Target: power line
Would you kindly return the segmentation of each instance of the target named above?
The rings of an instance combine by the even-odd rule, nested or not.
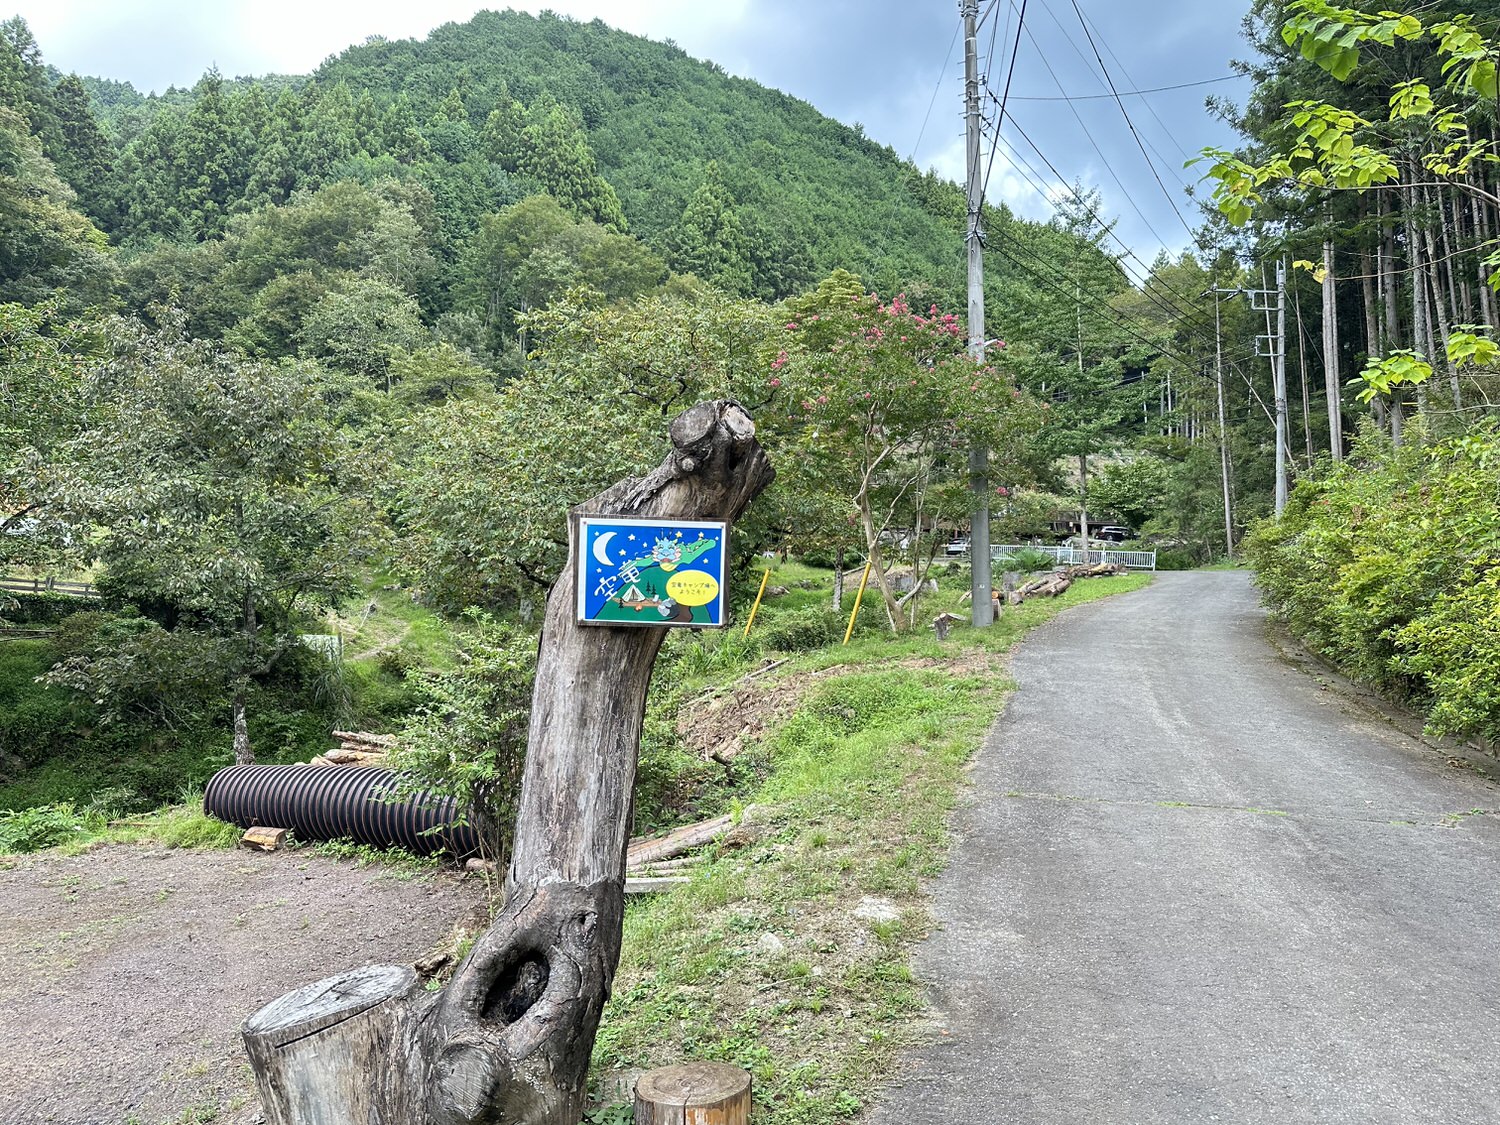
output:
[[[1138,84],[1123,62],[1104,37],[1097,24],[1092,24],[1099,40],[1126,80],[1133,86]],[[1189,155],[1179,142],[1173,132],[1160,117],[1150,101],[1146,99],[1144,103],[1148,111],[1162,131],[1183,156],[1184,160],[1189,159]]]
[[[1022,0],[1017,23],[1015,39],[1011,51],[1010,63],[1005,84],[1004,92],[999,101],[999,111],[995,122],[992,148],[981,191],[981,198],[985,196],[993,167],[994,159],[1000,143],[1002,126],[1006,116],[1006,105],[1018,58],[1020,37],[1024,26],[1028,0]],[[989,92],[988,82],[985,91]]]
[[[1150,234],[1163,246],[1167,245],[1167,241],[1154,227],[1136,202],[1132,193],[1126,188],[1078,112],[1075,104],[1066,103],[1082,131],[1097,154],[1106,170]],[[1067,91],[1033,33],[1028,27],[1026,34],[1037,51],[1037,55],[1060,92],[1066,95]]]
[[[1012,100],[1034,102],[1053,102],[1060,101],[1071,102],[1095,100],[1110,100],[1116,97],[1133,96],[1141,96],[1154,93],[1166,92],[1221,83],[1240,79],[1237,74],[1223,77],[1159,87],[1119,91],[1115,93],[1063,96],[1030,96],[1014,95]]]
[[[1175,290],[1155,277],[1154,269],[1114,232],[1112,228],[1076,189],[1066,184],[1061,173],[1017,121],[1011,116],[1011,124],[1070,194],[1075,202],[1098,224],[1102,230],[1120,246],[1124,256],[1135,260],[1144,272],[1130,278],[1165,312],[1208,331],[1207,315],[1192,312],[1192,297]],[[1154,278],[1162,289],[1186,303],[1182,306],[1170,303],[1165,305],[1150,294],[1148,288]],[[1040,179],[1040,173],[1010,144],[1010,154]],[[1046,198],[1049,193],[1042,189],[1034,180],[1030,183]],[[1121,268],[1131,277],[1132,270],[1122,264]]]
[[[1078,17],[1080,24],[1111,89],[1117,104],[1143,157],[1172,209],[1195,245],[1201,245],[1199,237],[1192,229],[1184,218],[1173,197],[1166,187],[1149,155],[1137,129],[1116,89],[1097,47],[1090,29],[1076,0],[1070,0],[1073,8]]]
[[[1170,346],[1146,336],[1103,300],[1089,309],[1091,315],[1102,316],[1107,312],[1109,321],[1129,336],[1157,353],[1177,362],[1185,373],[1213,383],[1215,377],[1200,369],[1198,362],[1173,350]],[[1017,257],[1015,249],[1017,245],[1013,239],[1010,243],[998,248],[1001,254],[1043,286],[1071,301],[1077,299],[1077,292],[1070,292]],[[1239,364],[1259,357],[1249,354],[1230,358],[1226,361],[1246,385],[1250,393],[1269,418],[1270,413],[1250,378],[1239,369]],[[1037,255],[1031,255],[1032,259],[1064,280],[1076,283],[1077,279],[1068,277]],[[1089,295],[1096,298],[1104,295],[1091,291]]]
[[[1180,298],[1188,302],[1192,299],[1172,290],[1172,287],[1151,272],[1147,276],[1135,280],[1139,284],[1142,295],[1164,313],[1169,320],[1177,322],[1179,326],[1186,327],[1190,329],[1196,327],[1207,332],[1208,328],[1205,314],[1198,313],[1195,318],[1195,311],[1190,306],[1186,308],[1177,305],[1169,301],[1163,293],[1173,293]],[[1110,309],[1110,319],[1125,333],[1154,351],[1175,361],[1191,374],[1200,376],[1209,381],[1214,381],[1204,372],[1198,371],[1195,361],[1178,353],[1159,341],[1150,339],[1134,328],[1119,315]],[[1113,231],[1110,225],[1104,222],[1095,209],[1090,206],[1076,189],[1068,189],[1081,206],[1089,213],[1107,235],[1119,243],[1126,255],[1133,258],[1149,271],[1152,269],[1127,245]],[[1072,299],[1076,299],[1076,295],[1064,292],[1061,287],[1052,282],[1027,265],[1018,258],[1014,250],[1006,250],[1005,257],[1048,288]],[[1005,109],[1006,99],[996,97],[993,90],[987,90],[988,95],[1001,106],[1001,111],[997,118],[994,139],[995,146],[992,150],[991,157],[991,166],[1001,138],[999,125],[1008,117]],[[1018,124],[1011,118],[1011,123],[1022,135],[1037,154],[1048,166],[1061,183],[1066,184],[1065,178]],[[1239,369],[1237,365],[1240,358],[1249,359],[1253,357],[1245,356],[1231,360],[1232,369],[1244,379],[1252,394],[1256,394],[1253,384]],[[1108,161],[1082,121],[1078,116],[1075,109],[1074,114],[1086,135],[1108,167]],[[1047,61],[1044,53],[1038,51],[1060,91],[1064,89],[1055,72]],[[1149,222],[1137,207],[1136,209],[1143,222],[1159,242],[1165,243],[1164,239],[1152,228]],[[1024,18],[1017,29],[1017,45],[1012,54],[1012,76],[1014,72],[1015,59],[1018,48],[1020,34],[1024,28]],[[1119,105],[1120,95],[1117,89],[1114,93],[1104,96],[1113,98]],[[1129,277],[1129,270],[1116,259],[1116,264]],[[1019,156],[1014,149],[1014,145],[1006,145],[1013,155]],[[1155,167],[1151,165],[1149,156],[1146,156],[1148,166],[1152,167],[1153,175],[1156,175]],[[1025,29],[1035,46],[1035,37],[1029,30]],[[1132,133],[1136,132],[1133,123],[1129,121],[1129,117],[1127,112],[1127,122],[1131,125]],[[1188,227],[1189,236],[1196,242],[1197,238]],[[1040,194],[1047,198],[1049,193],[1039,188]],[[1120,183],[1121,190],[1130,198],[1129,192],[1124,190],[1124,185]],[[1111,307],[1101,302],[1098,307],[1106,309]],[[1187,224],[1178,211],[1178,216],[1186,228]],[[1109,84],[1114,91],[1115,89],[1112,79]],[[1174,211],[1176,211],[1175,202],[1171,201],[1169,196],[1169,202],[1173,202]],[[1007,83],[1007,99],[1008,97],[1009,77]],[[1137,144],[1141,143],[1137,132]],[[1164,186],[1157,175],[1159,185]],[[1098,54],[1097,45],[1095,47],[1096,58]],[[1119,183],[1118,177],[1114,176],[1115,180]],[[1023,17],[1025,0],[1023,0]],[[1102,68],[1102,57],[1099,61]],[[1067,97],[1061,100],[1072,100]],[[1099,296],[1097,293],[1090,296]],[[1091,34],[1090,41],[1093,46]],[[1034,174],[1036,169],[1031,169]],[[1082,16],[1080,11],[1080,21]]]
[[[1069,47],[1080,60],[1087,72],[1093,76],[1102,88],[1114,89],[1114,84],[1109,81],[1108,76],[1101,69],[1101,64],[1084,53],[1076,40],[1076,33],[1070,34],[1049,4],[1046,9],[1048,15]],[[1154,145],[1146,141],[1152,152],[1164,163],[1168,163]],[[1116,97],[1112,92],[1100,95],[1103,99],[1112,100]],[[1129,83],[1132,87],[1140,85],[1130,78]],[[1118,58],[1111,49],[1110,54],[1118,62]],[[1154,110],[1147,101],[1146,106],[1154,114]],[[1162,129],[1171,134],[1163,124]],[[1173,137],[1173,145],[1178,144]],[[1183,159],[1188,159],[1185,152]],[[1104,48],[1109,49],[1106,43]],[[1182,146],[1178,145],[1179,152]],[[1158,118],[1158,124],[1162,124]]]

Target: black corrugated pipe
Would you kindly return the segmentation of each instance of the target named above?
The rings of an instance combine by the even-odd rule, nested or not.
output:
[[[395,791],[396,777],[392,771],[376,767],[287,765],[235,765],[217,772],[210,781],[204,795],[204,812],[244,828],[259,826],[284,828],[301,841],[347,839],[380,848],[399,846],[422,855],[446,851],[461,859],[479,853],[478,835],[472,827],[455,825],[455,803],[452,797],[436,797],[425,793],[392,801],[385,795]]]

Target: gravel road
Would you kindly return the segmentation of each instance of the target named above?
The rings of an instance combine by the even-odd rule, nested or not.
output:
[[[173,851],[114,846],[67,858],[45,855],[25,859],[0,874],[0,1125],[248,1125],[260,1116],[237,1028],[248,1015],[286,991],[347,968],[373,963],[409,963],[445,938],[456,921],[473,919],[484,906],[483,883],[439,873],[403,881],[389,870],[296,853]]]
[[[1072,611],[1027,639],[1013,661],[1019,689],[978,759],[951,866],[935,887],[940,930],[923,945],[917,964],[936,1008],[932,1040],[905,1058],[899,1085],[885,1092],[870,1119],[877,1125],[977,1122],[1053,1125],[1485,1123],[1500,1121],[1500,787],[1389,722],[1351,693],[1278,654],[1247,576],[1231,572],[1163,574],[1146,590]]]

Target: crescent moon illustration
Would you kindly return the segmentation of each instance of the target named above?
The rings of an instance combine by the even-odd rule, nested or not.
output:
[[[596,560],[605,566],[612,565],[607,553],[609,542],[617,533],[610,530],[595,540],[593,547],[593,554]]]

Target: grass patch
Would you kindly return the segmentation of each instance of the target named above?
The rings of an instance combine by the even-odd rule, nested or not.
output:
[[[433,610],[414,601],[409,590],[399,585],[390,573],[378,572],[370,577],[361,598],[344,606],[334,623],[343,641],[345,660],[352,662],[373,661],[384,654],[394,654],[393,658],[407,667],[429,671],[447,671],[456,664],[456,648],[454,626]]]
[[[1010,608],[990,630],[958,629],[944,645],[928,634],[870,635],[795,657],[775,676],[822,674],[788,720],[748,755],[762,759],[765,771],[755,790],[737,795],[769,810],[755,818],[760,834],[754,845],[712,857],[689,884],[668,895],[628,903],[621,963],[594,1053],[595,1076],[602,1090],[640,1069],[691,1059],[727,1061],[754,1074],[758,1120],[766,1125],[823,1125],[855,1117],[888,1074],[898,1048],[914,1039],[925,1000],[908,967],[911,947],[931,925],[921,885],[946,863],[950,813],[959,797],[965,768],[1012,686],[996,658],[1031,628],[1070,606],[1146,585],[1149,575],[1079,581],[1059,599]]]
[[[0,854],[21,854],[54,848],[62,854],[75,854],[103,844],[150,844],[170,848],[229,849],[236,845],[242,833],[238,827],[203,814],[201,795],[185,794],[183,803],[164,807],[142,815],[112,820],[108,802],[97,800],[86,807],[67,802],[38,806],[17,811],[0,811]]]

